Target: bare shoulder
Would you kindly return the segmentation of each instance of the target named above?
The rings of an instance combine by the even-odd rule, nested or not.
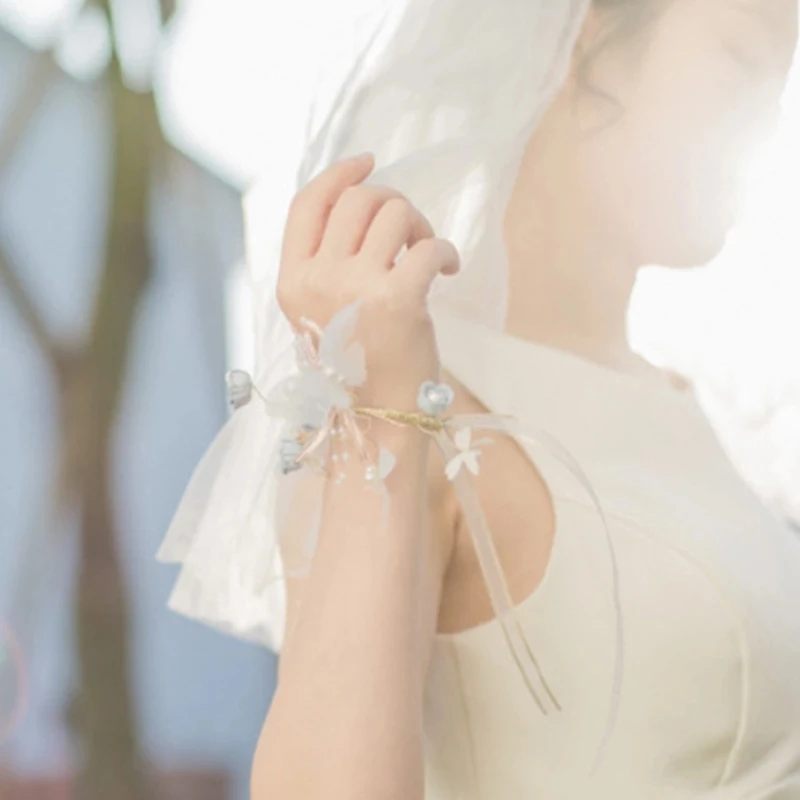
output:
[[[426,539],[428,546],[425,562],[429,571],[425,584],[435,596],[430,599],[436,612],[429,617],[435,628],[429,632],[433,635],[438,629],[438,615],[445,588],[446,578],[454,553],[459,514],[459,504],[452,484],[445,474],[444,461],[432,441],[428,461],[426,523]],[[450,376],[443,372],[442,380],[450,384],[456,393],[457,402],[460,394],[460,387],[450,380]]]
[[[437,565],[439,587],[437,631],[449,627],[448,618],[452,616],[449,609],[459,603],[459,596],[465,587],[455,587],[454,583],[458,582],[459,564],[463,562],[465,546],[464,525],[459,502],[453,484],[446,476],[444,460],[438,448],[432,447],[428,465],[428,497],[427,522],[431,545],[434,549],[429,560]],[[447,412],[452,414],[479,413],[486,410],[460,382],[446,370],[442,370],[441,380],[451,386],[454,392],[454,400]]]
[[[428,476],[429,520],[434,523],[440,539],[442,552],[446,555],[445,561],[449,561],[454,546],[460,518],[460,508],[452,482],[446,477],[445,466],[441,454],[437,451],[431,453],[428,463]],[[441,381],[452,387],[454,394],[454,400],[447,412],[456,414],[471,413],[479,413],[485,409],[454,376],[442,369]]]
[[[537,589],[546,569],[555,533],[553,505],[547,485],[531,460],[513,439],[500,435],[488,435],[494,441],[483,449],[480,458],[480,473],[473,480],[514,601],[519,602]],[[445,477],[442,457],[437,453],[429,458],[431,475],[431,505],[442,501],[447,511],[447,528],[442,528],[447,557],[439,608],[438,631],[448,633],[456,632],[487,621],[494,616],[469,529],[463,516],[452,483]],[[455,391],[450,413],[485,413],[488,409],[452,375],[444,373],[443,378]],[[443,513],[431,507],[429,513]]]

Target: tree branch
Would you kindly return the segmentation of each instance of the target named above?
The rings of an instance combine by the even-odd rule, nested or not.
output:
[[[9,121],[4,130],[0,131],[0,175],[6,170],[18,147],[50,87],[58,68],[49,53],[41,52],[32,56],[32,63],[17,95],[16,103],[8,116]]]
[[[162,25],[166,26],[170,21],[177,9],[177,0],[159,0],[161,12]]]
[[[9,116],[9,122],[0,133],[0,179],[7,169],[18,149],[52,83],[57,68],[48,52],[35,55]],[[5,286],[18,313],[47,358],[52,362],[58,361],[59,345],[49,331],[44,319],[19,276],[20,272],[14,263],[7,248],[0,245],[0,280]]]
[[[33,302],[28,292],[19,278],[20,271],[11,264],[7,248],[0,246],[0,281],[5,287],[14,307],[43,353],[53,368],[57,366],[61,356],[61,348],[48,329],[40,312]]]

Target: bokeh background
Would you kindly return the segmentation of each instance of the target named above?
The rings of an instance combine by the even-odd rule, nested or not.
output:
[[[246,800],[250,757],[274,687],[276,661],[270,652],[220,635],[165,609],[175,572],[153,558],[192,469],[227,415],[223,375],[229,367],[251,368],[253,347],[244,275],[245,253],[269,271],[259,256],[275,244],[301,152],[311,97],[323,106],[388,0],[293,0],[0,0],[0,800]],[[649,359],[689,376],[732,459],[777,515],[800,524],[800,81],[794,74],[786,96],[783,124],[752,167],[745,214],[721,256],[706,268],[675,274],[655,266],[642,272],[630,313],[630,339]]]

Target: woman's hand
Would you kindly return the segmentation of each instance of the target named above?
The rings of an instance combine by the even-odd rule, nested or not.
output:
[[[367,382],[358,392],[360,403],[414,409],[420,382],[439,377],[439,363],[433,326],[427,307],[427,293],[437,274],[455,274],[460,266],[459,254],[451,242],[436,237],[428,220],[400,193],[385,186],[360,185],[375,165],[371,153],[361,157],[337,162],[310,181],[293,199],[285,229],[276,297],[285,316],[296,326],[304,316],[323,326],[343,307],[358,299],[362,301],[356,336],[366,350]],[[408,250],[398,257],[404,246]]]

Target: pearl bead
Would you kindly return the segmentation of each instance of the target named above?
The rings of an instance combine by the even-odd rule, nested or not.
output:
[[[433,415],[438,415],[445,411],[453,401],[454,397],[454,393],[452,388],[446,384],[437,384],[432,381],[425,381],[421,386],[418,395],[418,405],[420,409],[426,413]]]
[[[253,390],[253,382],[250,374],[242,370],[231,370],[226,373],[227,398],[229,405],[235,410],[249,403],[252,398]]]

